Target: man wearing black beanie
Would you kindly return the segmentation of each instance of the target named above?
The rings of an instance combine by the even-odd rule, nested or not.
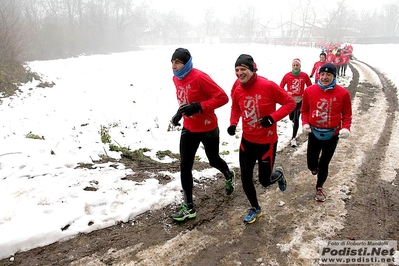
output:
[[[184,65],[190,60],[191,56],[190,52],[187,49],[183,48],[177,48],[173,54],[172,57],[171,61],[176,60],[180,62]]]
[[[273,173],[278,140],[276,123],[293,111],[296,106],[295,100],[282,88],[275,83],[257,75],[255,71],[253,56],[242,54],[237,59],[235,65],[235,72],[240,84],[232,91],[232,103],[230,119],[230,126],[227,131],[231,136],[235,135],[238,122],[241,117],[242,123],[242,135],[239,153],[239,160],[241,173],[241,177],[243,188],[251,206],[248,214],[244,218],[244,222],[249,224],[254,222],[258,217],[262,216],[262,210],[258,202],[256,191],[253,181],[254,169],[256,162],[258,163],[258,173],[259,181],[263,187],[267,187],[277,182],[281,191],[285,191],[287,186],[287,181],[284,175],[283,168],[279,165]],[[282,106],[277,110],[277,104]]]
[[[339,139],[345,139],[349,137],[352,120],[352,110],[350,94],[346,89],[338,85],[336,79],[337,69],[333,63],[326,63],[321,66],[318,73],[320,77],[317,83],[309,87],[304,91],[301,110],[302,126],[302,132],[308,135],[307,150],[307,167],[313,175],[317,175],[315,200],[319,202],[324,202],[326,198],[323,187],[327,179],[329,171],[329,164],[335,152]]]
[[[254,64],[255,64],[253,59],[252,56],[245,54],[241,54],[237,59],[235,65],[235,67],[241,66],[246,68],[253,72],[255,72],[254,69],[255,69]]]
[[[319,76],[321,72],[324,72],[331,73],[334,77],[335,78],[337,74],[337,70],[336,66],[332,63],[327,63],[323,65],[322,65],[319,70]]]
[[[196,212],[193,200],[193,181],[192,168],[194,163],[195,155],[200,143],[203,144],[210,165],[220,171],[225,177],[225,191],[227,195],[232,194],[235,188],[235,172],[229,169],[228,164],[219,156],[219,129],[215,110],[228,102],[228,97],[221,87],[216,84],[207,74],[193,67],[191,54],[186,48],[177,48],[171,58],[173,74],[173,79],[176,89],[176,94],[179,106],[177,112],[172,118],[171,123],[175,126],[179,126],[181,118],[184,118],[181,132],[180,143],[180,174],[182,187],[185,201],[178,212],[171,217],[176,221],[182,221],[196,217]]]

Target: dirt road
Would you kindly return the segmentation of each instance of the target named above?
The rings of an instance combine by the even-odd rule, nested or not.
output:
[[[353,75],[352,82],[348,88],[353,99],[353,122],[351,139],[339,141],[337,150],[331,163],[330,174],[325,186],[326,202],[320,204],[314,200],[315,179],[306,168],[306,141],[305,136],[300,135],[298,148],[286,147],[278,153],[276,165],[283,164],[289,183],[286,192],[281,192],[276,185],[266,189],[257,184],[258,197],[265,214],[252,225],[245,225],[242,220],[249,206],[238,179],[236,192],[231,196],[225,196],[221,174],[217,181],[204,179],[195,185],[194,192],[198,213],[197,218],[183,223],[174,223],[169,217],[176,206],[169,206],[165,209],[148,212],[125,224],[119,224],[109,228],[78,236],[70,240],[16,254],[12,262],[9,258],[0,261],[0,265],[270,265],[318,265],[318,246],[322,240],[399,240],[399,185],[398,168],[394,174],[388,167],[390,160],[390,146],[394,145],[395,137],[393,133],[397,127],[398,102],[395,87],[381,74],[361,62],[354,60],[351,67]],[[176,171],[178,168],[176,164],[164,164],[157,167]],[[359,72],[363,74],[364,80],[359,80]],[[197,168],[206,167],[198,163]]]

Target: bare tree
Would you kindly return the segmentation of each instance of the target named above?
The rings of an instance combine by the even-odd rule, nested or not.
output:
[[[384,6],[383,15],[384,26],[383,31],[385,36],[389,37],[398,36],[399,34],[399,1],[397,0],[392,2]]]
[[[373,12],[367,11],[362,11],[359,15],[357,21],[355,21],[354,28],[358,33],[359,36],[377,36],[381,30],[381,20],[380,16],[375,9]]]
[[[113,9],[112,7],[113,14],[112,18],[115,23],[115,38],[118,44],[122,46],[128,45],[129,37],[133,32],[128,33],[128,31],[134,31],[135,27],[130,27],[135,21],[139,19],[140,12],[135,13],[134,11],[133,0],[115,0],[113,4]],[[140,23],[136,23],[136,27],[141,25]]]
[[[303,0],[299,2],[300,4],[300,11],[301,18],[300,18],[302,30],[301,29],[300,35],[298,40],[300,40],[303,38],[309,38],[311,34],[310,26],[315,24],[316,18],[316,13],[317,15],[314,5],[313,0]]]
[[[300,6],[291,4],[290,7],[290,18],[288,22],[285,23],[288,23],[288,29],[286,34],[285,35],[283,31],[282,33],[282,36],[285,37],[295,37],[293,33],[293,25],[297,23],[294,22],[297,20],[297,15],[298,11],[300,8]],[[282,32],[284,28],[283,26],[284,22],[283,22],[281,26],[281,27]]]
[[[125,22],[125,26],[123,34],[124,38],[127,42],[127,49],[132,45],[136,45],[140,37],[148,28],[150,17],[150,10],[145,3],[138,6],[133,5],[133,1],[131,0],[131,4],[130,2],[131,7],[130,11],[125,14],[129,18]]]
[[[165,20],[164,23],[169,26],[165,29],[171,37],[173,43],[183,43],[185,42],[184,37],[186,37],[188,32],[189,32],[190,26],[184,17],[176,13],[175,11],[171,11],[165,16]]]
[[[247,42],[250,42],[254,34],[256,28],[257,20],[258,22],[256,15],[256,8],[252,6],[248,6],[244,9],[240,10],[238,15],[233,17],[233,19],[230,27],[235,30],[234,35],[245,38]]]
[[[205,13],[205,29],[206,35],[213,36],[219,34],[220,30],[221,29],[217,26],[221,24],[221,22],[220,21],[215,14],[215,13],[214,9],[210,8],[212,9],[207,9]]]
[[[341,0],[337,5],[336,9],[330,9],[330,10],[325,19],[326,28],[325,37],[326,41],[340,42],[343,36],[345,36],[345,30],[351,24],[350,19],[352,17],[352,13],[349,10],[346,4],[346,0]]]
[[[23,53],[23,29],[21,23],[21,17],[19,1],[15,0],[1,0],[0,3],[0,66],[9,65],[19,60],[19,56]]]
[[[228,31],[232,38],[237,39],[242,35],[243,29],[242,29],[243,27],[239,19],[239,15],[236,15],[232,17],[230,22],[229,24]]]

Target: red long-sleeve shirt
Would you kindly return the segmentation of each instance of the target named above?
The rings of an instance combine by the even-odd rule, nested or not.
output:
[[[240,84],[236,87],[232,96],[232,103],[230,121],[230,125],[237,125],[241,117],[242,119],[242,126],[243,132],[242,137],[248,141],[259,144],[275,143],[278,139],[277,130],[277,122],[286,116],[295,109],[296,104],[293,98],[283,89],[275,83],[262,77],[258,76],[253,85],[247,89],[244,89]],[[258,121],[259,119],[269,115],[272,117],[275,122],[270,128],[264,128]],[[276,109],[277,104],[281,105],[280,109]]]
[[[336,56],[335,56],[333,64],[336,66],[339,66],[343,64],[342,54],[341,56],[341,54],[337,55],[336,53]]]
[[[180,80],[175,76],[173,77],[173,81],[176,87],[176,94],[179,106],[196,102],[201,104],[202,109],[202,113],[198,113],[188,117],[184,117],[183,126],[192,132],[206,132],[215,129],[218,125],[217,117],[214,110],[226,104],[229,100],[228,96],[222,88],[218,85],[205,73],[197,69],[193,68],[187,76]]]
[[[326,62],[324,63],[333,63],[335,59],[336,55],[335,57],[335,54],[331,53],[328,53],[326,58]]]
[[[313,75],[315,76],[315,80],[319,80],[319,71],[320,67],[326,63],[328,62],[325,62],[317,61],[314,65],[313,67],[310,75],[313,76]]]
[[[350,55],[348,54],[344,54],[342,57],[342,64],[348,64],[350,60]]]
[[[346,89],[336,84],[333,90],[323,90],[316,84],[307,88],[304,93],[302,102],[301,113],[302,125],[308,124],[320,128],[337,128],[334,134],[338,134],[339,130],[343,128],[350,130],[352,119],[352,109],[350,95]]]
[[[302,72],[297,76],[293,75],[292,71],[284,75],[283,79],[281,80],[280,87],[284,89],[287,84],[287,92],[292,94],[290,95],[296,100],[294,101],[299,102],[303,99],[302,98],[305,88],[305,84],[306,86],[307,87],[313,85],[309,77],[306,73]]]

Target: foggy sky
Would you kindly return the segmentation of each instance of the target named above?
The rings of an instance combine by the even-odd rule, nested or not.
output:
[[[272,18],[276,24],[282,20],[285,21],[290,19],[290,15],[295,8],[301,2],[297,0],[280,0],[276,1],[266,0],[255,0],[251,2],[245,2],[241,0],[229,0],[228,2],[215,0],[192,0],[188,1],[174,0],[142,0],[147,4],[148,4],[156,10],[165,13],[173,10],[184,17],[193,24],[204,20],[205,12],[208,9],[213,9],[217,18],[228,23],[233,15],[238,14],[241,9],[244,9],[251,5],[256,8],[257,14],[260,18],[264,17],[266,19]],[[345,0],[345,5],[357,12],[361,12],[363,10],[371,12],[381,10],[386,3],[395,3],[399,5],[399,0],[381,0],[375,1],[353,0]],[[338,7],[336,6],[343,1],[332,1],[309,0],[316,9],[320,17],[322,17],[322,13]],[[306,3],[304,0],[302,3]]]

